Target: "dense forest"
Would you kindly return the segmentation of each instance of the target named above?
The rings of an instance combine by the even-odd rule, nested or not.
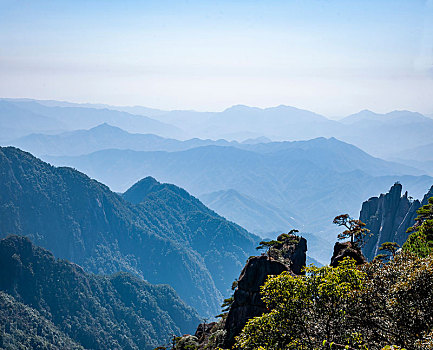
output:
[[[57,257],[67,259],[82,266],[86,271],[107,274],[119,271],[128,271],[154,283],[170,284],[183,299],[203,316],[212,317],[218,313],[220,301],[248,257],[253,253],[258,237],[215,213],[185,191],[175,186],[164,185],[149,177],[139,182],[123,196],[113,192],[106,186],[71,168],[56,168],[16,148],[6,147],[0,149],[0,238],[12,233],[28,236],[34,243],[48,249]]]
[[[200,320],[198,314],[181,300],[173,289],[167,285],[153,285],[127,273],[117,273],[113,275],[96,275],[85,273],[81,267],[67,261],[57,259],[48,251],[32,244],[27,238],[20,236],[10,236],[0,241],[0,302],[1,336],[2,346],[9,349],[33,348],[46,349],[66,348],[107,349],[150,349],[169,342],[172,334],[181,334],[193,331]]]

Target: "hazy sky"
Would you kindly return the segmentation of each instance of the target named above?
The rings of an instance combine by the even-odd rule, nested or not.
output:
[[[0,97],[24,97],[125,105],[139,105],[167,109],[220,110],[234,104],[244,104],[262,107],[283,104],[304,108],[332,116],[344,115],[366,108],[381,112],[397,109],[407,109],[433,114],[433,0],[366,0],[204,1],[127,1],[39,0],[18,1],[0,0]]]

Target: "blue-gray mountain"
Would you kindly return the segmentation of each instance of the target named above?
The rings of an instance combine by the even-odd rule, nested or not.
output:
[[[243,140],[247,138],[267,137],[276,140],[301,140],[319,137],[335,137],[355,145],[376,156],[383,157],[390,157],[403,150],[428,144],[433,131],[433,119],[414,112],[406,111],[395,111],[385,114],[379,114],[366,110],[337,121],[309,111],[287,106],[281,106],[263,109],[239,105],[231,107],[221,112],[167,111],[161,111],[138,106],[131,107],[102,106],[86,104],[76,104],[54,101],[43,101],[16,99],[3,99],[3,102],[11,104],[15,107],[43,117],[51,118],[55,124],[61,123],[64,130],[87,129],[106,122],[132,132],[153,133],[163,136],[175,137],[184,139],[197,137],[204,138],[235,140]],[[18,135],[4,133],[5,141],[34,132],[58,130],[60,125],[54,125],[42,128],[36,123],[33,131],[29,131],[33,125],[27,122],[27,127]],[[15,121],[15,115],[13,111],[3,112],[0,107],[0,119]]]
[[[35,349],[76,348],[95,349],[150,349],[169,343],[172,334],[180,335],[195,330],[197,324],[200,320],[198,314],[181,300],[169,285],[153,285],[127,273],[119,273],[107,276],[88,274],[80,267],[64,260],[57,259],[48,251],[32,244],[27,238],[20,236],[10,236],[0,241],[0,317],[2,328],[0,347],[8,349],[29,348]]]
[[[114,110],[78,107],[68,107],[46,106],[31,100],[10,100],[0,99],[0,125],[5,127],[0,129],[0,141],[4,144],[15,138],[38,132],[50,133],[62,131],[67,131],[91,128],[106,122],[132,132],[153,133],[164,136],[175,137],[182,136],[181,130],[176,127],[144,116],[131,114]]]
[[[327,264],[330,257],[318,258],[322,250],[331,251],[336,231],[331,222],[336,215],[347,212],[355,216],[359,211],[362,200],[387,189],[396,181],[403,183],[412,194],[423,195],[433,182],[432,177],[403,175],[411,171],[416,174],[415,170],[372,157],[355,147],[335,139],[320,138],[308,141],[272,143],[249,145],[239,145],[235,147],[212,146],[200,147],[178,152],[139,152],[127,150],[105,150],[78,157],[43,157],[53,164],[72,166],[107,184],[116,191],[123,191],[145,176],[152,176],[166,182],[177,184],[199,198],[219,213],[238,223],[243,223],[249,231],[269,237],[271,232],[285,232],[290,225],[304,232],[312,232],[330,241],[329,247],[310,245],[309,255]],[[258,220],[265,210],[273,211],[273,217],[280,218],[272,223],[266,220]]]
[[[77,263],[92,273],[112,273],[118,271],[127,271],[137,274],[152,283],[166,283],[171,285],[187,303],[196,308],[200,314],[213,316],[217,314],[222,296],[226,294],[245,261],[254,251],[258,237],[219,216],[186,192],[174,186],[162,185],[152,179],[147,179],[134,186],[125,196],[130,199],[133,192],[138,204],[130,203],[104,185],[71,168],[56,168],[16,148],[0,148],[0,236],[16,234],[29,236],[35,243],[49,249],[57,256]]]
[[[359,218],[363,222],[370,231],[371,236],[362,250],[367,259],[371,260],[380,252],[379,248],[383,242],[396,242],[401,246],[407,239],[409,234],[405,231],[415,223],[415,219],[417,215],[416,211],[422,206],[428,204],[428,198],[433,197],[433,185],[425,195],[422,200],[414,200],[409,196],[407,191],[402,195],[402,184],[396,183],[391,188],[388,193],[382,194],[378,197],[373,197],[363,203]]]
[[[104,123],[88,130],[80,130],[70,131],[54,135],[49,135],[41,133],[32,134],[7,142],[10,144],[23,150],[28,151],[37,156],[49,155],[56,156],[65,156],[82,155],[105,149],[127,149],[141,151],[179,151],[207,145],[219,145],[223,146],[238,145],[236,141],[229,142],[225,140],[220,140],[216,141],[210,140],[192,139],[184,141],[180,141],[175,139],[165,138],[152,134],[137,134],[129,133],[117,127]]]

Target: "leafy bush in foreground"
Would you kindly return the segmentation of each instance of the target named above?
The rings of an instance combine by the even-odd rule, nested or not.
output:
[[[306,276],[293,276],[287,273],[270,278],[262,288],[262,296],[270,312],[248,321],[243,331],[237,339],[236,347],[240,349],[351,349],[380,349],[395,343],[394,349],[404,348],[408,350],[433,349],[433,256],[422,258],[404,251],[386,264],[379,260],[356,268],[354,261],[347,259],[336,268],[308,266]]]

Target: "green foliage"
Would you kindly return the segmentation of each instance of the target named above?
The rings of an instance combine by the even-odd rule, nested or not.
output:
[[[175,350],[194,350],[198,349],[198,341],[197,337],[191,335],[187,335],[185,336],[176,338]]]
[[[171,334],[181,334],[195,328],[199,322],[199,318],[195,311],[180,300],[172,288],[166,285],[152,285],[128,273],[118,273],[114,275],[106,276],[87,274],[78,266],[63,260],[58,260],[46,250],[35,246],[25,237],[11,236],[0,241],[0,290],[25,304],[33,313],[42,315],[41,326],[43,326],[43,318],[49,320],[52,324],[56,332],[67,336],[62,342],[73,342],[88,349],[152,349],[159,345],[168,343]],[[6,316],[6,323],[12,322],[19,315]],[[57,348],[70,348],[60,346]]]
[[[234,300],[234,293],[228,298],[226,298],[221,306],[222,310],[221,314],[217,315],[216,318],[221,318],[225,319],[227,316],[231,306],[233,304]],[[237,288],[238,282],[237,278],[232,284],[231,289],[233,291]]]
[[[428,204],[424,206],[417,210],[418,216],[416,222],[414,226],[409,228],[407,232],[411,232],[407,240],[403,246],[403,249],[407,251],[415,254],[421,257],[426,257],[433,253],[433,197],[428,199]]]
[[[294,276],[287,272],[268,280],[262,288],[262,298],[270,312],[249,321],[237,339],[236,346],[240,349],[256,349],[260,346],[266,349],[311,349],[322,344],[323,340],[344,342],[351,336],[351,332],[347,330],[346,315],[352,306],[356,295],[363,287],[364,274],[357,269],[353,260],[346,259],[336,268],[327,267],[318,268],[313,266],[307,267],[306,276]]]
[[[343,214],[334,218],[333,223],[339,226],[342,226],[346,228],[346,230],[338,235],[338,240],[344,240],[350,238],[351,244],[361,249],[365,244],[366,240],[369,230],[365,228],[366,224],[359,220],[353,219],[347,214]]]
[[[402,252],[386,263],[379,260],[357,267],[353,260],[346,260],[335,269],[329,267],[317,268],[313,266],[308,268],[306,276],[295,276],[285,273],[269,279],[262,289],[262,297],[268,309],[268,313],[249,321],[237,339],[236,347],[240,349],[296,349],[300,350],[349,349],[368,349],[372,350],[389,349],[423,350],[432,348],[433,342],[433,255],[423,258],[406,252]]]
[[[71,168],[57,168],[45,163],[29,154],[12,147],[0,147],[0,239],[7,234],[27,235],[34,243],[50,250],[58,257],[71,260],[90,272],[109,274],[119,271],[128,271],[153,283],[169,283],[184,300],[197,309],[202,315],[213,316],[219,311],[220,296],[227,294],[228,287],[239,272],[239,268],[253,251],[259,238],[218,215],[182,189],[173,185],[162,184],[151,178],[139,182],[122,196],[113,192],[106,186]]]
[[[19,302],[11,296],[5,293],[0,291],[0,349],[6,349],[10,350],[21,349],[47,349],[51,350],[60,349],[66,349],[77,350],[84,348],[74,341],[51,322],[37,311],[26,305]]]
[[[277,238],[277,240],[263,241],[262,240],[256,248],[258,250],[263,249],[267,249],[267,253],[268,253],[270,249],[274,248],[276,249],[280,249],[283,245],[284,244],[297,244],[299,241],[299,237],[294,234],[300,232],[294,228],[287,233],[280,234]]]
[[[379,250],[387,252],[389,254],[384,254],[383,257],[379,257],[385,259],[389,259],[391,255],[394,260],[396,253],[400,247],[396,242],[385,242],[380,245]]]

